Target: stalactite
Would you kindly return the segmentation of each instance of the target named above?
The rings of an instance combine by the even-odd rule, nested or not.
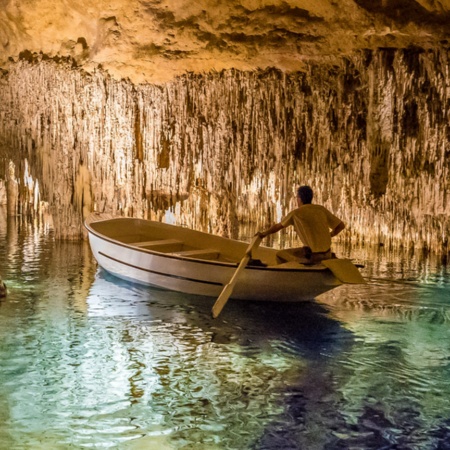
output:
[[[39,181],[41,199],[48,201],[59,237],[79,237],[82,221],[89,209],[111,215],[130,215],[166,220],[168,216],[162,208],[171,209],[171,220],[196,228],[235,236],[244,223],[253,231],[280,217],[292,206],[295,187],[299,184],[311,184],[316,192],[315,200],[329,207],[350,225],[343,238],[360,242],[425,247],[447,252],[450,223],[449,186],[450,180],[448,87],[450,83],[449,63],[446,48],[427,51],[415,49],[383,49],[358,53],[342,60],[340,65],[310,65],[305,72],[288,74],[275,70],[244,72],[233,70],[203,74],[187,74],[163,85],[135,85],[125,80],[116,80],[99,70],[88,74],[72,67],[70,63],[36,57],[18,61],[0,80],[0,138],[30,162],[31,176]],[[4,158],[19,158],[5,153]]]

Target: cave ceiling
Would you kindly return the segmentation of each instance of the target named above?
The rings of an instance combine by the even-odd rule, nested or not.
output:
[[[185,72],[203,72],[233,68],[244,70],[273,67],[288,71],[301,71],[309,61],[328,62],[359,49],[383,47],[399,47],[418,46],[426,48],[448,43],[450,32],[450,0],[245,0],[107,0],[90,1],[76,0],[0,0],[0,65],[4,68],[21,56],[44,55],[56,58],[70,56],[80,66],[88,71],[100,65],[117,78],[129,78],[134,82],[164,82]]]

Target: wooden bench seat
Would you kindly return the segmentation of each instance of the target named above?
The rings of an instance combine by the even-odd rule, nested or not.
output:
[[[166,239],[162,240],[158,240],[138,242],[130,243],[129,245],[138,247],[150,250],[153,250],[161,252],[176,252],[182,249],[184,243],[182,241],[174,239]]]

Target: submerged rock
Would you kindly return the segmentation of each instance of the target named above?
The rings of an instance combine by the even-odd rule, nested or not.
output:
[[[2,298],[6,297],[7,293],[7,288],[5,284],[1,278],[0,276],[0,298]]]

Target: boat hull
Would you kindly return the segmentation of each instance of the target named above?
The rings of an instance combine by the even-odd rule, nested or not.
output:
[[[175,291],[211,297],[218,297],[225,285],[229,282],[237,268],[237,262],[210,261],[180,256],[173,253],[162,253],[142,248],[137,248],[112,237],[103,235],[95,227],[95,222],[87,226],[90,244],[94,257],[102,268],[113,275],[122,279],[142,284]],[[232,298],[247,300],[291,302],[309,300],[341,284],[332,272],[321,266],[301,266],[293,267],[288,265],[257,267],[249,266],[245,268],[234,288]],[[170,233],[166,236],[178,236],[178,227],[165,224],[158,224]],[[242,257],[247,244],[238,241],[226,240],[231,247],[237,244],[243,246]],[[188,231],[183,229],[183,240],[189,239]],[[211,241],[218,248],[225,243],[221,241]],[[130,230],[133,222],[141,219],[120,219],[124,221],[129,220]],[[210,234],[199,237],[207,241]],[[116,225],[125,226],[121,221]]]

